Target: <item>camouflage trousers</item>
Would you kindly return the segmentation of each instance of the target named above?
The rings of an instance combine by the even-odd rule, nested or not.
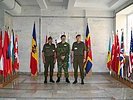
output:
[[[50,77],[53,77],[54,64],[54,57],[52,56],[48,56],[50,57],[45,57],[46,63],[44,65],[44,77],[47,77],[48,75],[48,69],[50,65]]]
[[[78,76],[78,66],[80,70],[80,72],[81,79],[84,79],[84,71],[83,60],[83,56],[74,56],[73,66],[74,68],[74,78],[77,78]]]
[[[64,71],[65,77],[68,78],[69,77],[68,68],[68,62],[64,61],[66,62],[60,61],[58,61],[57,64],[58,64],[58,68],[57,77],[61,77],[62,73],[62,68]]]

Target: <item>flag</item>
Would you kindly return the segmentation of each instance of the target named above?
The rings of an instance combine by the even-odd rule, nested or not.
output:
[[[2,42],[2,31],[0,31],[0,75],[4,74],[3,73],[3,55]]]
[[[86,56],[85,70],[87,74],[91,69],[92,67],[92,56],[91,43],[90,34],[88,24],[87,23],[86,34],[85,44],[87,49]]]
[[[111,61],[112,59],[111,65],[111,69],[117,74],[118,74],[118,70],[120,67],[120,49],[118,36],[116,33],[114,37],[114,42],[112,46],[112,52]]]
[[[9,32],[5,31],[4,38],[3,52],[4,66],[3,70],[5,71],[3,71],[4,77],[7,77],[9,68],[8,61],[8,47],[10,43],[8,33]]]
[[[8,31],[8,35],[9,41],[7,54],[7,58],[8,70],[8,71],[9,76],[12,72],[12,58],[10,57],[12,57],[11,44],[11,34],[9,28]],[[10,33],[10,38],[9,36]]]
[[[10,36],[11,40],[11,49],[10,47],[11,51],[10,49],[11,53],[11,64],[14,71],[15,71],[14,64],[14,56],[15,58],[14,53],[14,32],[13,29],[10,35],[12,36]]]
[[[110,71],[111,61],[111,46],[112,46],[111,42],[111,38],[110,36],[109,41],[108,53],[107,58],[107,66]]]
[[[128,77],[130,77],[133,71],[132,72],[133,68],[133,38],[132,34],[133,36],[132,31],[131,29],[131,34],[130,47],[129,58],[129,62],[128,73]]]
[[[37,47],[36,34],[35,23],[34,23],[32,37],[32,46],[31,55],[30,64],[31,74],[32,76],[36,76],[37,74],[37,72],[38,68],[37,70],[38,58]]]
[[[123,68],[125,63],[124,50],[124,34],[122,30],[121,40],[121,44],[120,55],[120,67],[118,71],[119,74],[122,78],[123,76]]]
[[[19,63],[18,50],[18,36],[16,35],[15,39],[14,52],[15,57],[14,58],[14,67],[15,71],[18,71],[19,69]]]

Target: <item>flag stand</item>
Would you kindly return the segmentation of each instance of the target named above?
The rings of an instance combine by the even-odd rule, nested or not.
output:
[[[18,72],[16,73],[15,74],[10,76],[11,77],[7,77],[10,79],[4,79],[3,77],[4,82],[3,80],[0,84],[0,88],[2,88],[9,84],[10,83],[15,79],[18,78],[19,75]]]
[[[125,78],[123,78],[119,76],[115,73],[112,71],[111,76],[115,79],[119,81],[129,87],[133,89],[133,82],[130,81]]]

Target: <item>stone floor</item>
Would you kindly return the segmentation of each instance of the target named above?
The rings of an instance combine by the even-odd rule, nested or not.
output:
[[[27,75],[20,75],[19,78],[18,78],[8,85],[0,90],[0,100],[124,100],[133,100],[133,89],[129,88],[121,83],[115,80],[111,77],[108,75],[98,75],[92,75],[91,78],[86,77],[85,80],[85,84],[83,85],[80,84],[80,78],[78,81],[79,83],[74,85],[72,83],[74,79],[72,78],[74,77],[70,77],[71,84],[66,84],[64,78],[62,78],[61,83],[55,84],[57,83],[51,84],[53,83],[43,84],[43,76],[41,75],[37,77],[39,78],[34,79]],[[56,77],[53,78],[56,79]]]

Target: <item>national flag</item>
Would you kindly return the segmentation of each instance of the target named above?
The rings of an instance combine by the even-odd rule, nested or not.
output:
[[[112,59],[111,65],[111,69],[117,74],[118,74],[118,70],[120,67],[120,49],[118,36],[116,33],[114,37],[114,42],[112,46],[112,52],[111,61]]]
[[[111,49],[112,43],[111,38],[110,36],[109,41],[108,53],[107,58],[107,66],[110,71],[111,63]]]
[[[37,69],[38,62],[38,58],[37,45],[36,36],[36,32],[35,23],[34,23],[32,37],[32,46],[31,55],[30,64],[31,74],[32,76],[36,76],[37,75],[38,67]]]
[[[132,31],[131,29],[131,34],[130,47],[129,58],[129,62],[128,73],[128,77],[130,77],[133,71],[133,36]]]
[[[14,58],[15,60],[14,56],[15,58],[14,53],[14,32],[13,29],[10,35],[11,40],[10,38],[11,42],[11,49],[10,47],[11,51],[10,49],[11,53],[11,64],[14,71],[15,71],[14,64]]]
[[[118,71],[119,74],[122,78],[123,76],[123,68],[125,63],[124,50],[124,34],[122,30],[121,40],[121,44],[120,55],[120,67]]]
[[[3,51],[4,65],[4,69],[3,74],[4,72],[4,77],[7,77],[9,68],[8,59],[8,47],[10,43],[9,36],[8,37],[8,32],[6,31],[5,30],[4,39]]]
[[[0,31],[0,75],[4,74],[3,73],[3,54],[2,41],[2,31]]]
[[[88,25],[87,23],[86,32],[86,36],[85,43],[87,51],[86,53],[86,57],[85,70],[87,74],[91,69],[92,67],[92,56],[91,43],[90,34]]]
[[[14,65],[15,71],[18,71],[19,69],[19,63],[18,50],[18,36],[16,34],[15,39],[14,52],[15,57],[14,58]]]
[[[11,44],[11,34],[9,28],[8,31],[8,35],[9,39],[8,50],[7,62],[8,66],[8,74],[10,75],[12,72],[12,57],[11,59],[12,55]],[[10,33],[10,38],[9,36]]]

